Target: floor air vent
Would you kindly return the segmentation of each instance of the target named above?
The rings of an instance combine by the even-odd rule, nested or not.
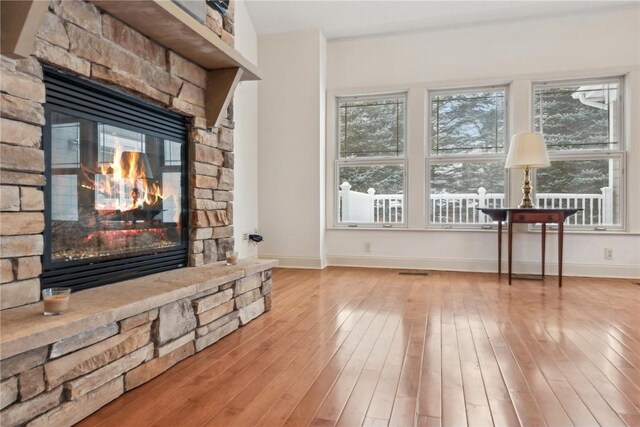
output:
[[[430,273],[426,271],[401,271],[397,274],[402,275],[421,276],[429,276]]]

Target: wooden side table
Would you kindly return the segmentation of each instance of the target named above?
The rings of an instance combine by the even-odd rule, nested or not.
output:
[[[481,212],[487,215],[494,221],[498,221],[498,274],[501,275],[502,243],[502,221],[508,221],[508,282],[511,286],[512,276],[512,254],[513,224],[522,223],[542,223],[541,234],[542,276],[545,277],[545,257],[546,235],[546,224],[552,223],[558,225],[558,286],[562,286],[563,241],[564,220],[582,209],[543,209],[535,208],[531,209],[513,208],[481,208]]]

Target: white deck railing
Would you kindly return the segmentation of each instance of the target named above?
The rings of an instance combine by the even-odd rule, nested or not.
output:
[[[351,191],[351,185],[346,182],[340,186],[339,209],[339,222],[390,223],[403,223],[404,194],[376,194],[372,187],[365,193]],[[479,211],[483,208],[504,208],[504,194],[487,193],[481,186],[477,193],[441,194],[432,194],[429,201],[430,211],[430,222],[438,224],[478,224],[491,223],[491,219]],[[595,226],[611,224],[613,219],[613,193],[611,187],[604,187],[599,194],[538,193],[534,196],[538,206],[542,208],[579,208],[584,210],[566,220],[568,225],[591,225]]]
[[[374,195],[374,206],[373,204],[375,222],[390,223],[398,223],[402,222],[403,206],[404,195],[400,194],[395,195]]]
[[[477,193],[449,194],[432,194],[430,199],[431,211],[431,222],[441,224],[453,223],[470,224],[475,224],[490,223],[491,219],[480,212],[480,208],[500,208],[504,206],[504,194],[487,193],[482,186]]]
[[[601,189],[601,193],[587,194],[540,193],[536,195],[536,199],[538,207],[545,208],[579,208],[583,210],[567,219],[567,224],[574,225],[608,225],[613,223],[613,192],[611,187],[605,187]]]

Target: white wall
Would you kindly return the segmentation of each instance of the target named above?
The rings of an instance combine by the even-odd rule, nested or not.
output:
[[[303,265],[321,267],[324,223],[322,214],[324,199],[320,192],[324,170],[324,131],[320,121],[324,107],[324,78],[325,68],[323,60],[324,38],[318,30],[311,30],[292,33],[263,36],[259,38],[259,63],[264,77],[259,86],[259,228],[265,240],[260,246],[260,257],[276,257],[287,265]]]
[[[637,118],[640,114],[640,8],[611,12],[550,19],[378,37],[335,40],[328,44],[328,117],[332,115],[333,98],[336,94],[378,92],[390,89],[409,92],[409,139],[409,231],[328,229],[326,235],[327,263],[342,265],[395,266],[458,270],[495,271],[497,248],[495,231],[425,231],[424,158],[424,116],[426,89],[499,83],[511,85],[512,107],[512,133],[530,130],[530,80],[619,75],[626,75],[627,90],[628,194],[627,222],[629,233],[565,233],[564,265],[566,274],[580,275],[640,277],[640,192],[634,182],[640,181],[640,128]],[[515,237],[514,256],[516,271],[536,272],[539,268],[539,234],[526,232],[524,227]],[[556,235],[550,235],[547,247],[547,258],[551,273],[556,270]],[[519,200],[521,175],[513,174],[510,200]],[[328,129],[328,158],[333,159],[334,125],[330,118]],[[614,249],[614,261],[604,261],[604,247]],[[333,219],[333,197],[329,194],[327,216]],[[332,173],[328,172],[327,188],[333,188]],[[365,242],[371,243],[371,253],[364,253]],[[332,171],[332,162],[328,161],[328,170]]]
[[[636,7],[620,10],[531,20],[422,32],[416,32],[378,37],[329,40],[328,48],[328,89],[407,84],[415,83],[487,78],[501,78],[505,76],[569,72],[623,65],[637,67],[640,50],[640,9]]]
[[[424,159],[424,114],[426,89],[430,87],[506,83],[526,98],[531,80],[626,74],[627,86],[628,197],[627,221],[630,232],[598,234],[590,233],[565,233],[565,273],[577,275],[640,277],[640,187],[632,184],[640,181],[640,65],[640,8],[612,12],[433,31],[364,38],[329,40],[327,47],[327,102],[326,207],[326,232],[318,231],[323,216],[319,209],[318,196],[325,192],[321,183],[323,170],[318,168],[317,125],[324,122],[321,113],[316,111],[317,69],[320,53],[308,32],[259,37],[260,64],[268,78],[260,86],[260,227],[268,241],[260,255],[279,258],[283,265],[318,267],[324,246],[328,264],[341,265],[385,266],[484,271],[494,271],[497,248],[495,231],[459,231],[425,230]],[[333,226],[334,98],[336,94],[379,92],[390,90],[409,90],[409,228],[405,230],[368,230],[338,229]],[[539,234],[524,231],[516,235],[514,250],[517,271],[536,271],[539,267]],[[511,127],[512,132],[528,130],[530,125],[528,100],[521,98]],[[549,271],[555,270],[555,234],[549,233],[547,247]],[[514,178],[511,193],[512,200],[518,200],[519,177]],[[604,247],[614,248],[614,261],[604,261]],[[371,253],[364,253],[364,242],[371,243]]]
[[[239,84],[234,97],[234,117],[235,121],[234,146],[235,157],[234,218],[234,227],[235,247],[241,258],[257,257],[257,246],[242,239],[243,233],[254,233],[258,228],[258,82],[250,82],[246,81]],[[258,55],[257,35],[244,2],[238,1],[236,5],[234,28],[235,32],[235,48],[246,58],[257,65]]]
[[[327,40],[320,34],[319,61],[319,102],[320,100],[319,111],[320,115],[319,120],[320,125],[319,132],[319,145],[318,149],[319,155],[320,174],[319,179],[319,190],[318,194],[319,202],[319,212],[320,216],[319,227],[320,267],[323,268],[327,265],[326,254],[325,227],[326,228],[326,153],[326,126],[324,126],[326,119],[326,115],[327,65]]]

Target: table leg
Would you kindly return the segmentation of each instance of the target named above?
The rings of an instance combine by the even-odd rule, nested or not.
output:
[[[541,252],[542,276],[544,279],[545,275],[545,253],[546,233],[546,223],[542,223],[541,240],[542,238],[541,247],[542,249]]]
[[[558,224],[558,283],[559,287],[562,287],[562,274],[563,252],[563,217]]]
[[[499,220],[498,223],[498,277],[500,280],[501,276],[501,263],[502,243],[502,220]]]
[[[508,218],[508,252],[508,281],[509,285],[511,285],[512,279],[512,244],[513,226],[513,222],[512,217]]]

